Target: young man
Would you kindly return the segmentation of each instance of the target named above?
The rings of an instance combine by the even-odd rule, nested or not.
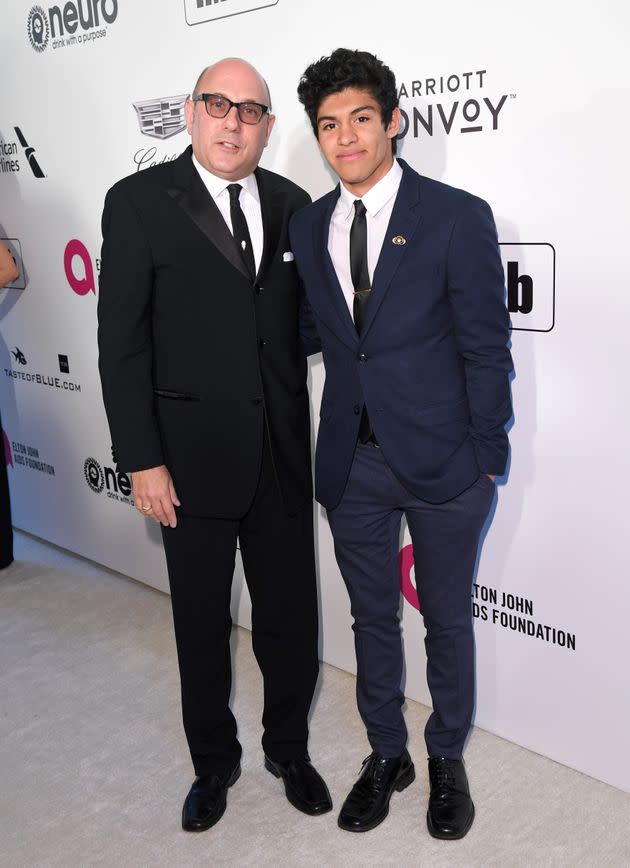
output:
[[[403,161],[393,159],[400,118],[394,74],[370,53],[340,49],[307,68],[297,89],[322,153],[342,185],[291,218],[291,243],[322,342],[326,376],[316,457],[316,497],[327,509],[337,560],[350,595],[357,659],[357,700],[373,751],[341,810],[338,825],[353,832],[372,829],[386,817],[392,792],[409,786],[416,774],[406,747],[407,734],[401,710],[402,652],[398,614],[400,595],[398,555],[401,516],[405,514],[413,542],[417,585],[426,628],[427,676],[434,707],[426,728],[431,793],[427,818],[430,833],[439,839],[465,836],[475,815],[461,756],[474,706],[474,649],[470,590],[480,533],[495,495],[494,478],[505,470],[508,447],[504,426],[512,414],[508,376],[512,368],[502,269],[493,218],[488,204],[471,195],[419,175]]]
[[[310,198],[292,182],[257,166],[274,124],[267,84],[257,71],[242,59],[228,58],[204,69],[185,108],[192,145],[178,159],[123,179],[108,192],[103,217],[103,245],[99,305],[100,367],[104,398],[119,468],[132,473],[134,501],[139,513],[161,523],[169,576],[181,680],[184,725],[197,777],[184,803],[182,823],[187,832],[206,830],[222,818],[227,791],[240,775],[241,748],[230,706],[230,592],[238,539],[252,602],[252,643],[264,680],[263,744],[266,769],[283,780],[289,802],[307,814],[320,814],[333,807],[325,784],[308,758],[308,714],[318,674],[317,603],[313,541],[309,419],[305,352],[319,349],[316,343],[299,340],[303,293],[294,264],[288,258],[288,218]]]

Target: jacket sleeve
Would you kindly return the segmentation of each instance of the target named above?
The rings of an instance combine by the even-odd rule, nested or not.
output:
[[[322,347],[320,338],[317,330],[313,313],[307,298],[303,283],[300,279],[300,289],[301,297],[299,311],[299,330],[301,339],[307,356],[321,352]]]
[[[290,242],[295,258],[296,264],[300,278],[299,328],[301,338],[307,356],[320,352],[322,348],[321,341],[317,330],[314,316],[308,300],[303,277],[303,259],[299,238],[301,230],[297,227],[301,218],[296,219],[296,213],[290,218],[289,227]],[[309,196],[307,204],[311,201]]]
[[[137,212],[125,194],[115,186],[107,193],[102,220],[103,239],[99,285],[98,320],[99,368],[105,407],[109,423],[118,469],[131,472],[164,464],[158,425],[154,409],[152,373],[152,319],[153,263],[149,243]]]
[[[504,277],[494,220],[490,207],[480,199],[472,198],[456,219],[449,245],[447,279],[458,350],[463,359],[467,393],[471,415],[471,434],[481,472],[500,475],[505,472],[508,453],[508,440],[505,427],[512,415],[509,375],[513,368],[511,355],[507,345],[510,337],[508,312],[505,303]]]

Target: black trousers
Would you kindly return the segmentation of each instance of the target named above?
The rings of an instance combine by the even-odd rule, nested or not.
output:
[[[264,682],[263,749],[270,758],[280,761],[307,755],[308,734],[307,718],[318,675],[318,614],[314,551],[312,507],[292,516],[286,514],[274,474],[266,436],[257,491],[247,513],[239,520],[195,517],[177,509],[177,528],[162,528],[169,577],[181,682],[183,722],[195,770],[197,775],[230,770],[241,756],[236,721],[229,707],[231,680],[230,636],[231,628],[230,600],[237,539],[240,545],[246,580],[252,601],[252,644]]]
[[[0,456],[0,570],[13,562],[13,537],[9,493],[4,443],[1,448],[2,452]]]

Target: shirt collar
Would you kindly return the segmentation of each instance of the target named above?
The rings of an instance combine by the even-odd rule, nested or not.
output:
[[[361,199],[365,205],[367,213],[373,218],[397,192],[402,176],[402,168],[395,158],[392,166],[385,176],[378,181]],[[343,215],[347,220],[354,212],[354,202],[358,197],[350,191],[341,182],[340,187],[340,203]]]
[[[201,164],[193,153],[192,161],[206,187],[215,201],[226,189],[230,183],[238,183],[258,202],[260,201],[259,192],[254,174],[252,173],[237,181],[230,181],[219,177],[213,174]]]

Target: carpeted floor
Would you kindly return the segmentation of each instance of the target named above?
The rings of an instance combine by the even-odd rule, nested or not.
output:
[[[181,831],[180,808],[193,776],[180,722],[178,678],[168,596],[18,533],[15,564],[0,573],[0,865],[10,868],[57,868],[177,866],[401,866],[511,868],[515,866],[630,866],[630,796],[482,731],[474,730],[465,756],[478,816],[468,837],[458,842],[435,842],[425,829],[427,778],[422,731],[429,709],[409,702],[406,713],[417,772],[416,783],[392,799],[390,816],[377,830],[361,835],[343,832],[336,826],[336,814],[369,749],[354,704],[354,677],[324,665],[312,722],[311,755],[330,786],[336,811],[315,819],[301,814],[287,803],[280,783],[263,769],[260,748],[261,685],[247,630],[234,630],[235,685],[234,706],[244,747],[243,774],[229,794],[227,813],[217,826],[196,836]]]

